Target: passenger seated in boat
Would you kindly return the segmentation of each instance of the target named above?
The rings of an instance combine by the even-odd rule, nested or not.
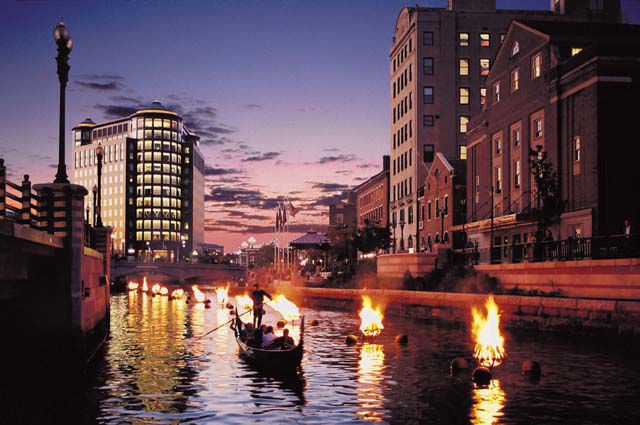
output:
[[[267,326],[263,325],[261,327],[255,330],[252,340],[250,344],[251,345],[255,347],[259,348],[263,347],[263,340],[264,332],[266,332],[266,327]]]
[[[274,330],[273,326],[268,326],[267,328],[266,326],[266,331],[263,336],[262,341],[262,343],[263,347],[267,347],[273,343],[276,338],[275,333],[274,335]]]
[[[272,344],[265,348],[272,349],[282,349],[284,350],[294,348],[295,344],[293,338],[289,336],[289,330],[285,328],[282,336],[275,339]]]

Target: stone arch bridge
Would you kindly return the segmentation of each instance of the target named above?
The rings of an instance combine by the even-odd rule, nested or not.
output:
[[[188,283],[227,280],[235,280],[246,277],[247,272],[246,268],[238,265],[219,264],[197,263],[142,263],[121,261],[121,262],[111,262],[111,280],[115,281],[120,278],[129,277],[141,278],[145,275],[181,283]]]

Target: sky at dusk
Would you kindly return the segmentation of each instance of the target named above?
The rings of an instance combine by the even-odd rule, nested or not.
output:
[[[67,165],[71,154],[70,128],[87,117],[99,122],[128,115],[140,105],[156,100],[173,107],[200,136],[206,163],[206,242],[225,244],[225,251],[236,250],[242,241],[253,235],[260,243],[272,240],[274,208],[278,198],[287,196],[302,211],[291,221],[291,238],[310,228],[322,229],[328,221],[328,203],[342,197],[345,190],[378,172],[389,145],[389,79],[388,56],[396,16],[402,7],[417,3],[397,0],[303,1],[3,1],[0,6],[0,44],[4,56],[0,66],[0,157],[5,159],[10,178],[16,182],[27,172],[35,183],[53,180],[57,158],[58,95],[53,28],[63,15],[74,42],[67,96]],[[497,1],[501,8],[547,9],[548,0]],[[628,22],[640,22],[640,1],[634,0],[623,2]],[[421,6],[445,6],[447,1],[420,1]]]

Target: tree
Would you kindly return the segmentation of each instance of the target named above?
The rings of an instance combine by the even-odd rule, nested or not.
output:
[[[535,185],[536,201],[536,205],[535,209],[538,219],[538,233],[537,240],[541,240],[546,228],[553,220],[559,211],[560,206],[558,189],[558,178],[557,174],[553,169],[553,165],[549,159],[546,151],[544,151],[542,146],[538,145],[535,150],[530,148],[529,155],[529,164]]]
[[[390,232],[389,228],[383,227],[377,227],[370,224],[369,220],[365,220],[365,227],[359,230],[354,239],[354,244],[357,249],[365,254],[376,251],[380,249],[384,250],[388,249],[390,242]]]

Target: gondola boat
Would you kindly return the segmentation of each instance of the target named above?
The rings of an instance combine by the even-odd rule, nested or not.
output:
[[[302,359],[303,353],[304,325],[304,315],[301,319],[300,332],[300,339],[295,347],[288,349],[270,349],[258,348],[250,346],[243,335],[242,330],[246,328],[246,324],[236,314],[236,318],[232,323],[232,327],[241,355],[247,360],[259,365],[275,365],[281,367],[295,367],[299,365]]]

